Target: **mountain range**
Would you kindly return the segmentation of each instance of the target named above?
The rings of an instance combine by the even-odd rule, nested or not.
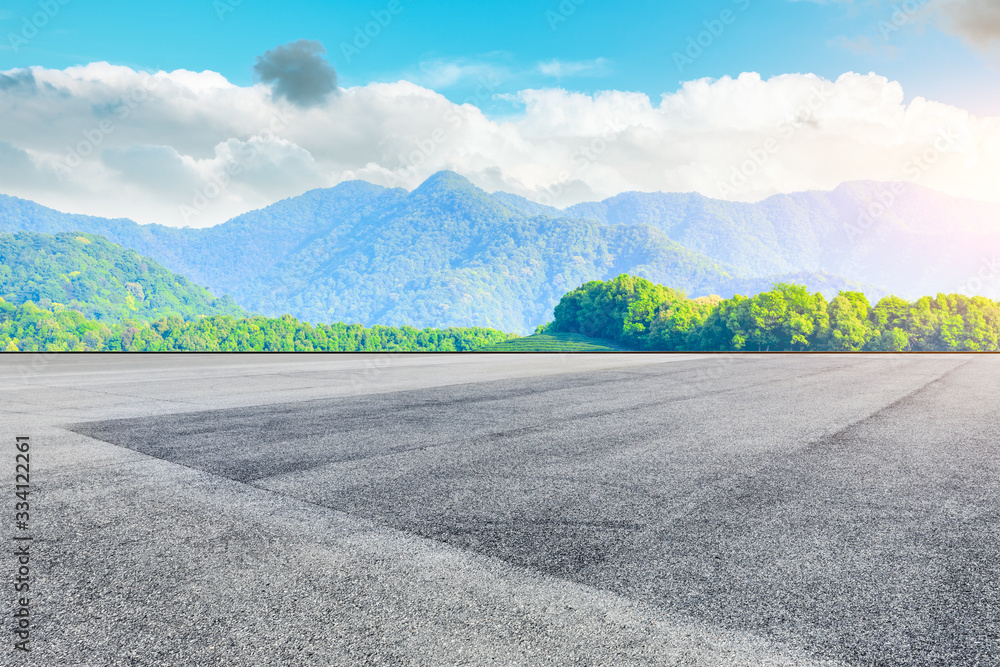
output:
[[[911,184],[861,182],[844,184],[833,191],[779,195],[754,204],[714,200],[697,194],[631,193],[562,210],[544,206],[508,193],[489,194],[453,172],[440,172],[411,192],[355,181],[308,192],[206,229],[174,228],[60,213],[25,200],[0,195],[0,232],[86,232],[100,235],[150,258],[217,295],[229,295],[246,310],[273,316],[289,313],[308,322],[340,321],[424,327],[483,326],[523,333],[548,320],[561,296],[582,283],[628,273],[686,291],[690,296],[748,294],[768,289],[775,281],[797,282],[830,295],[841,289],[861,289],[874,299],[890,292],[906,297],[968,289],[996,299],[1000,291],[993,275],[994,251],[1000,247],[1000,206],[955,198]]]

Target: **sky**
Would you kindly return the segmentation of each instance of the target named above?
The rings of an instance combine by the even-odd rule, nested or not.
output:
[[[440,168],[458,171],[489,191],[504,190],[559,207],[633,190],[694,191],[717,198],[753,201],[784,191],[828,189],[849,180],[909,180],[959,196],[997,201],[1000,160],[1000,6],[995,0],[829,0],[727,0],[684,2],[378,0],[365,2],[229,0],[120,1],[8,0],[0,11],[0,193],[28,198],[62,210],[173,225],[207,226],[286,197],[356,178],[411,189]]]

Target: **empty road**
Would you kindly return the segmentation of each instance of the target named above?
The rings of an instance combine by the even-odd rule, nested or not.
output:
[[[33,651],[24,664],[311,664],[1000,665],[1000,356],[948,355],[342,355],[40,356],[0,357],[4,408],[0,424],[12,484],[14,436],[30,436],[32,444]],[[12,516],[0,528],[7,546],[14,530]]]

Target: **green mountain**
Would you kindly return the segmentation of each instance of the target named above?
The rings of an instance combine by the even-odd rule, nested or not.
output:
[[[990,279],[994,259],[987,249],[1000,247],[1000,207],[952,198],[909,184],[848,183],[834,191],[787,194],[753,204],[718,201],[691,194],[633,193],[560,211],[507,193],[487,194],[457,174],[442,171],[412,192],[355,182],[305,193],[208,229],[182,229],[63,214],[23,200],[0,196],[0,231],[83,232],[99,234],[155,260],[219,295],[229,295],[244,308],[274,317],[288,312],[301,320],[428,327],[477,326],[526,333],[550,319],[561,295],[579,284],[627,273],[684,290],[691,296],[754,294],[768,289],[776,282],[795,282],[831,297],[843,288],[865,291],[874,300],[889,292],[912,298],[924,293],[971,291],[1000,296],[1000,267]]]
[[[234,286],[233,295],[238,301],[268,314],[286,308],[307,320],[324,321],[335,317],[394,325],[413,323],[417,326],[485,326],[523,332],[546,320],[555,304],[568,289],[591,276],[616,274],[624,269],[668,281],[694,291],[710,290],[731,277],[708,259],[684,249],[653,228],[630,226],[607,226],[596,222],[522,216],[453,174],[441,174],[408,195],[386,192],[387,205],[380,214],[349,225],[343,223],[313,238],[244,285]],[[266,211],[281,220],[287,215],[281,209]]]
[[[0,203],[0,229],[79,230],[106,234],[112,240],[149,256],[218,294],[229,294],[245,308],[272,316],[288,313],[308,322],[340,322],[427,327],[477,326],[524,332],[551,318],[552,308],[566,291],[587,280],[628,271],[702,294],[734,278],[711,260],[682,248],[657,229],[641,226],[611,226],[592,221],[525,216],[456,175],[446,172],[435,176],[411,193],[355,182],[312,192],[239,217],[227,223],[203,230],[169,228],[59,214],[29,202],[4,197]]]
[[[126,319],[148,321],[171,316],[189,319],[214,315],[244,315],[243,311],[228,297],[216,298],[205,289],[166,269],[154,261],[113,243],[98,235],[74,232],[51,235],[26,232],[0,234],[0,299],[16,306],[31,301],[43,308],[63,306],[80,312],[88,318],[103,322],[114,322]]]

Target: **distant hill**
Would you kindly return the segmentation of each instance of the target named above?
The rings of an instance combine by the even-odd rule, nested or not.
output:
[[[228,294],[244,308],[272,316],[288,313],[308,322],[348,322],[426,327],[481,326],[525,333],[552,318],[552,309],[564,293],[582,283],[627,273],[686,290],[691,296],[753,294],[781,281],[801,283],[830,297],[842,289],[864,290],[873,300],[889,292],[908,297],[967,289],[1000,299],[1000,269],[988,281],[994,248],[1000,248],[1000,207],[949,197],[917,186],[902,184],[850,183],[832,191],[782,195],[754,204],[719,201],[692,194],[632,193],[559,211],[507,193],[488,194],[457,174],[442,171],[412,192],[355,181],[305,193],[208,229],[182,229],[63,214],[23,200],[0,196],[0,231],[94,232],[148,256],[219,295]],[[871,210],[880,213],[868,221],[864,216]],[[872,206],[885,199],[890,206]]]
[[[941,292],[957,292],[963,284],[985,296],[1000,297],[1000,205],[958,199],[909,183],[850,182],[830,192],[806,192],[775,196],[755,204],[714,200],[695,194],[626,193],[598,203],[581,204],[565,210],[563,215],[610,224],[651,225],[687,249],[709,257],[737,276],[805,275],[828,274],[868,287],[868,292],[890,292],[910,298]]]
[[[551,318],[552,309],[565,292],[588,280],[629,271],[702,294],[734,278],[714,262],[679,246],[658,230],[642,226],[609,226],[597,222],[523,215],[454,174],[445,172],[433,177],[412,193],[356,182],[306,193],[206,230],[180,229],[58,214],[27,201],[2,198],[0,229],[40,227],[46,231],[79,230],[101,234],[151,257],[218,294],[228,294],[249,310],[275,316],[286,313],[311,322],[348,322],[425,327],[476,326],[524,332]]]
[[[30,301],[44,308],[57,304],[83,313],[86,317],[102,322],[114,322],[126,319],[149,321],[170,316],[188,319],[214,315],[246,315],[229,297],[216,298],[206,290],[130,249],[123,248],[98,235],[76,232],[53,235],[21,232],[16,234],[0,233],[0,299],[16,306]]]

